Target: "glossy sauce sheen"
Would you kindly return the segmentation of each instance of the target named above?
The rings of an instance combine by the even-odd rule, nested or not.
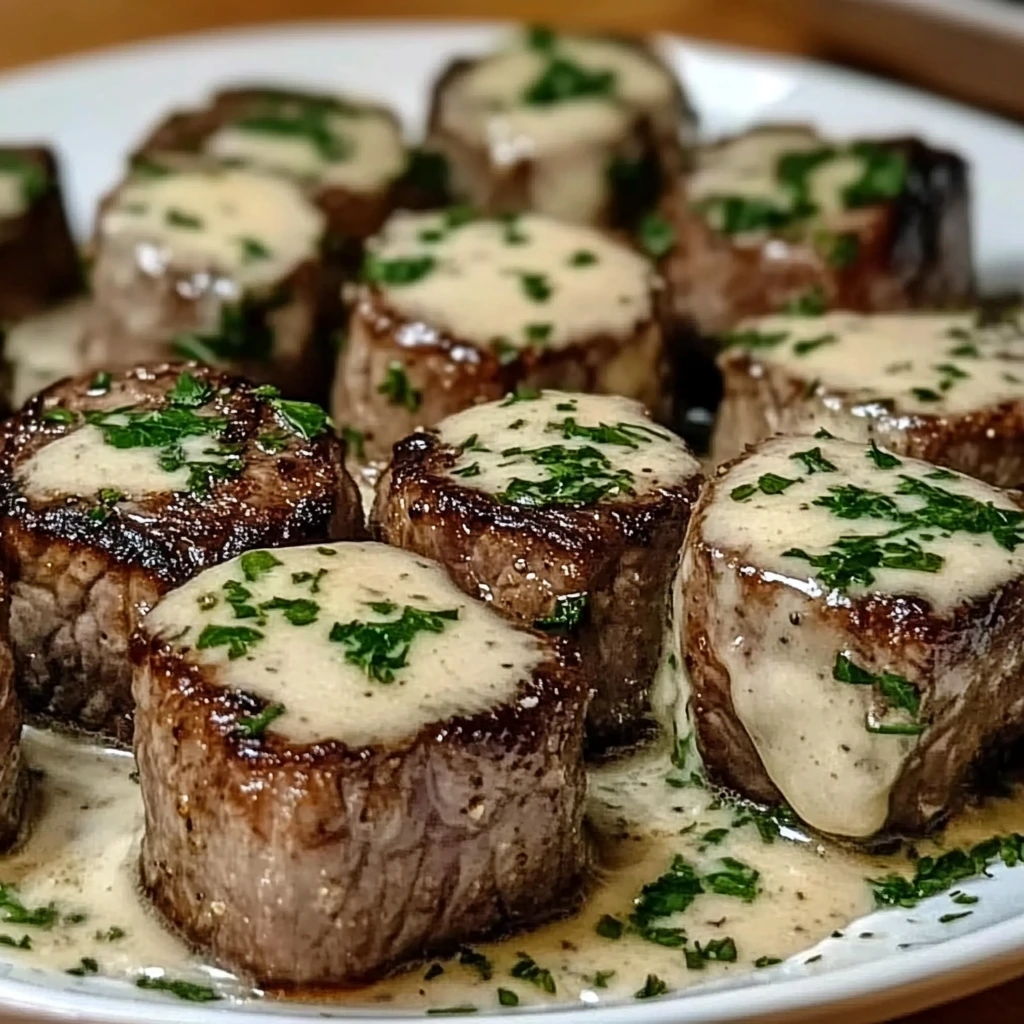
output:
[[[632,475],[631,489],[634,496],[677,485],[699,471],[699,464],[678,437],[652,422],[641,404],[630,399],[544,390],[537,399],[512,402],[508,399],[477,405],[443,420],[436,429],[444,445],[463,447],[468,439],[477,439],[462,454],[447,473],[461,485],[493,494],[504,491],[513,479],[545,480],[550,469],[510,450],[517,447],[527,451],[559,444],[569,449],[594,448],[607,458],[614,470],[624,470]],[[567,420],[582,428],[608,426],[628,428],[624,443],[609,443],[579,436],[564,437]],[[623,501],[632,496],[625,491],[611,497]]]
[[[483,346],[499,343],[515,348],[536,346],[555,350],[597,336],[625,337],[652,316],[653,271],[646,260],[593,230],[527,214],[510,221],[483,219],[448,228],[444,214],[399,214],[391,219],[369,248],[380,261],[433,259],[433,267],[415,282],[398,285],[379,284],[386,305],[407,321],[418,322],[457,339]]]
[[[836,404],[826,397],[832,392],[863,421],[870,418],[873,403],[892,402],[892,412],[925,415],[963,414],[1009,401],[1024,401],[1024,333],[1015,321],[978,328],[976,315],[911,313],[866,316],[847,313],[831,313],[817,317],[771,317],[742,323],[735,335],[754,330],[762,337],[780,337],[776,343],[759,345],[749,351],[754,362],[783,369],[795,376],[816,382],[814,391],[828,408]],[[815,339],[829,339],[815,346]]]
[[[343,155],[335,159],[326,159],[310,140],[242,129],[228,123],[217,131],[206,141],[205,152],[221,160],[234,160],[276,174],[283,174],[323,187],[339,187],[360,193],[371,192],[385,187],[401,173],[405,163],[405,154],[399,128],[391,118],[370,108],[358,108],[349,113],[333,113],[325,116],[325,123]]]
[[[243,287],[268,285],[284,278],[305,260],[314,259],[325,224],[323,216],[293,182],[249,170],[219,170],[174,172],[152,177],[130,179],[117,193],[111,206],[100,216],[99,231],[104,238],[124,237],[136,240],[137,260],[147,273],[157,273],[170,267],[213,271],[233,277]]]
[[[158,636],[177,637],[187,626],[190,631],[174,643],[189,661],[215,670],[218,683],[284,705],[286,711],[269,726],[271,731],[299,744],[334,738],[354,748],[413,738],[422,727],[455,717],[480,714],[515,701],[518,687],[545,656],[535,636],[514,627],[457,589],[438,566],[398,549],[376,544],[347,543],[321,547],[279,549],[273,554],[282,562],[254,581],[247,580],[238,558],[210,569],[167,596],[145,620],[146,628]],[[419,631],[412,639],[405,666],[396,670],[393,682],[375,681],[345,657],[347,647],[328,638],[335,623],[396,621],[406,606],[429,612],[457,611],[457,619],[444,621],[442,632]],[[313,600],[318,606],[316,621],[294,626],[279,609],[268,611],[264,620],[236,618],[224,598],[224,584],[232,579],[251,591],[250,606],[277,598]],[[193,646],[202,628],[208,624],[252,626],[264,635],[243,658],[229,659],[226,646],[198,650]],[[295,583],[292,573],[320,574],[315,592],[311,580]],[[212,594],[218,603],[202,611],[200,599]],[[389,601],[393,610],[384,613],[370,605]]]
[[[778,590],[759,629],[731,636],[732,623],[712,622],[714,646],[730,674],[733,705],[773,781],[803,820],[824,831],[854,836],[869,836],[884,824],[892,785],[917,742],[916,736],[869,733],[864,724],[872,706],[872,687],[850,685],[832,678],[835,658],[853,638],[795,627],[816,601],[841,604],[869,592],[862,584],[851,584],[847,597],[820,584],[808,562],[783,553],[794,547],[815,554],[827,551],[839,536],[878,536],[893,528],[893,522],[873,517],[847,519],[812,503],[835,486],[850,484],[891,497],[902,512],[922,507],[922,498],[895,493],[904,475],[999,508],[1017,510],[1006,493],[965,476],[929,480],[936,467],[904,457],[891,469],[879,469],[865,445],[805,437],[773,440],[718,479],[716,497],[704,520],[703,541],[712,550],[738,554],[722,556],[717,581],[724,608],[740,602],[739,577],[755,573]],[[990,535],[927,531],[910,535],[944,560],[937,573],[878,567],[870,592],[919,597],[928,602],[936,614],[949,616],[960,604],[984,595],[1024,573],[1024,547],[1011,553]],[[767,473],[797,481],[780,493],[735,499],[736,488],[757,484]],[[837,470],[809,473],[793,453],[815,449]]]

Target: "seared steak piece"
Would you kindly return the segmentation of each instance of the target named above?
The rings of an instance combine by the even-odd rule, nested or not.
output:
[[[379,105],[338,95],[319,94],[255,85],[218,91],[204,108],[171,113],[143,142],[133,158],[135,162],[178,165],[183,157],[200,157],[231,166],[242,166],[288,178],[301,185],[322,209],[330,236],[337,242],[362,240],[377,230],[397,203],[396,187],[407,166],[400,121],[392,111]]]
[[[259,381],[271,381],[290,397],[323,397],[330,360],[325,339],[318,336],[327,277],[320,250],[326,224],[324,215],[293,181],[250,170],[195,166],[188,170],[137,171],[101,204],[96,227],[93,290],[96,308],[85,346],[85,365],[112,369],[165,358],[191,358],[228,367]]]
[[[640,404],[627,399],[548,391],[480,405],[443,420],[433,432],[411,436],[396,446],[393,460],[378,486],[371,527],[377,538],[441,561],[463,590],[516,620],[566,636],[578,652],[586,680],[594,691],[587,722],[588,749],[595,753],[641,740],[650,729],[651,693],[669,613],[671,583],[686,527],[701,481],[699,465],[681,440],[653,424]]]
[[[858,441],[875,440],[893,451],[946,466],[1004,487],[1024,486],[1024,329],[1017,313],[1012,312],[990,323],[979,313],[910,313],[869,316],[838,312],[818,317],[773,317],[744,323],[724,339],[726,347],[718,359],[726,387],[714,434],[713,453],[718,462],[740,453],[746,445],[774,433],[810,433],[820,424],[839,436]]]
[[[20,744],[22,725],[22,714],[15,688],[14,665],[9,632],[9,592],[6,578],[0,575],[0,850],[7,850],[19,837],[28,783],[28,774],[22,759]]]
[[[65,213],[57,162],[51,150],[42,146],[24,147],[0,147],[0,326],[37,313],[75,293],[83,284],[78,254]]]
[[[131,642],[137,710],[135,740],[146,819],[141,863],[143,884],[166,919],[218,963],[272,986],[350,986],[372,979],[412,959],[451,951],[461,943],[537,923],[574,907],[586,861],[582,821],[586,785],[581,753],[587,687],[543,637],[512,625],[457,590],[437,564],[385,545],[352,543],[249,553],[203,573],[160,601]]]
[[[707,336],[730,330],[741,318],[777,312],[791,305],[873,311],[945,305],[968,298],[973,288],[968,169],[958,154],[932,148],[914,138],[831,140],[802,125],[773,125],[756,129],[698,150],[696,170],[679,179],[663,205],[664,222],[652,221],[654,251],[665,256],[661,264],[677,316]]]
[[[37,395],[3,429],[0,535],[12,585],[12,634],[20,695],[28,712],[38,718],[98,732],[122,742],[130,741],[132,708],[126,644],[139,618],[165,592],[203,570],[252,547],[362,536],[363,523],[358,492],[343,466],[344,447],[329,431],[320,407],[277,399],[275,391],[191,365],[157,365],[115,374],[86,375],[62,382]]]
[[[624,394],[659,408],[668,398],[662,332],[655,304],[653,271],[647,261],[595,231],[536,216],[478,219],[458,207],[445,213],[396,215],[368,245],[367,263],[350,320],[347,343],[339,354],[333,401],[334,419],[364,433],[367,458],[387,458],[394,443],[421,425],[430,426],[478,401],[496,399],[518,387],[559,387],[569,390]]]
[[[862,840],[886,832],[924,831],[959,806],[971,764],[999,741],[1015,737],[1024,727],[1024,511],[1019,497],[982,482],[865,444],[820,435],[769,439],[725,467],[705,489],[694,512],[682,559],[683,641],[697,741],[710,776],[756,801],[786,800],[807,823],[821,831]]]
[[[694,117],[673,74],[652,47],[640,41],[608,36],[558,35],[548,29],[532,29],[498,52],[479,58],[454,60],[440,77],[432,95],[427,145],[447,157],[453,195],[491,214],[533,211],[563,220],[606,227],[625,227],[656,203],[665,184],[680,174],[685,162],[680,136],[692,136]]]
[[[79,298],[61,304],[46,312],[24,319],[6,331],[3,341],[4,376],[8,386],[7,397],[11,408],[18,409],[36,392],[67,376],[80,372],[82,339],[91,313],[91,301],[86,298]]]

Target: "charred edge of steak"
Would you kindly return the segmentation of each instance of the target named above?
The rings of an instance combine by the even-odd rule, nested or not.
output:
[[[461,589],[479,600],[485,593],[492,607],[527,626],[554,616],[557,597],[587,592],[588,615],[567,638],[568,648],[578,653],[586,677],[595,692],[587,716],[587,743],[590,756],[637,743],[649,730],[649,698],[664,635],[664,615],[676,559],[702,480],[698,473],[677,485],[626,501],[579,509],[560,505],[541,509],[499,503],[492,495],[463,486],[444,473],[461,454],[429,434],[416,434],[395,445],[392,462],[379,484],[370,528],[377,538],[441,562]],[[513,583],[507,576],[520,561],[527,569]],[[578,570],[570,577],[555,568],[569,562]],[[636,600],[637,578],[642,578],[643,601]]]
[[[488,938],[569,912],[578,904],[587,858],[582,822],[586,784],[580,753],[585,688],[573,669],[556,656],[542,664],[510,703],[480,715],[428,727],[401,744],[356,750],[331,741],[296,747],[270,733],[256,740],[240,737],[235,723],[259,709],[259,701],[215,685],[211,674],[188,665],[165,642],[139,632],[132,645],[137,703],[136,739],[147,825],[142,854],[142,882],[160,912],[194,944],[265,985],[343,987],[367,983],[423,956],[449,954],[462,943]],[[256,881],[269,856],[284,867],[266,902]],[[180,814],[180,794],[188,795],[188,814]]]
[[[9,631],[9,595],[6,581],[0,577],[0,852],[14,845],[23,834],[25,805],[30,786],[30,774],[21,754],[22,711],[15,691],[15,670]]]
[[[83,286],[82,268],[66,215],[61,187],[60,168],[52,151],[44,147],[27,147],[23,149],[6,148],[5,152],[20,157],[37,166],[45,177],[45,188],[19,215],[0,222],[0,321],[11,322],[43,311],[48,307],[79,292]]]
[[[26,531],[105,553],[120,566],[141,568],[171,588],[201,571],[254,547],[360,537],[362,532],[359,492],[344,466],[344,446],[329,430],[305,440],[282,423],[267,398],[256,395],[253,384],[192,363],[143,366],[113,376],[109,391],[101,395],[87,395],[93,376],[88,374],[58,383],[38,394],[3,427],[0,463],[5,475],[0,487],[0,512]],[[122,516],[116,509],[99,523],[88,514],[94,503],[89,498],[69,503],[64,495],[42,503],[19,492],[17,468],[41,448],[69,432],[67,424],[47,422],[44,415],[57,407],[76,413],[116,408],[128,404],[154,409],[163,407],[166,395],[184,369],[215,390],[208,408],[228,420],[221,441],[240,445],[245,467],[237,477],[214,482],[207,497],[195,497],[188,493],[153,494],[125,503],[132,513]],[[256,445],[264,433],[279,435],[284,448],[277,454],[265,454]]]

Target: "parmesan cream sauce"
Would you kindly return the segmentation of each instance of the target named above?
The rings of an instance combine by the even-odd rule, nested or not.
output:
[[[244,573],[244,563],[237,558],[205,571],[165,597],[145,619],[144,628],[158,636],[171,637],[187,659],[215,669],[218,683],[284,705],[285,711],[268,729],[302,744],[334,738],[356,748],[410,738],[427,724],[483,713],[519,700],[536,702],[533,696],[516,696],[520,684],[544,658],[535,636],[516,628],[455,587],[441,567],[397,548],[376,543],[351,543],[279,549],[273,555],[280,562],[252,581]],[[360,667],[346,660],[347,646],[329,639],[334,623],[397,621],[407,606],[422,612],[457,612],[456,620],[443,619],[440,632],[420,631],[411,639],[405,666],[395,670],[394,681],[386,685],[370,680]],[[313,600],[318,606],[316,621],[294,626],[280,610],[270,610],[261,618],[237,619],[225,598],[224,584],[232,580],[250,590],[253,607],[276,598]],[[262,635],[245,656],[230,659],[227,646],[196,649],[197,632],[210,625],[255,627]],[[390,611],[370,607],[377,602],[388,602]],[[302,665],[301,681],[294,676],[295,665]]]
[[[146,273],[156,275],[172,267],[198,267],[231,276],[243,289],[273,284],[288,276],[303,261],[316,258],[317,246],[326,226],[323,215],[292,181],[248,170],[208,169],[171,172],[154,177],[132,178],[120,188],[99,218],[98,231],[102,239],[127,238],[135,241],[138,263]]]
[[[74,300],[42,314],[22,320],[8,329],[4,341],[3,359],[8,365],[11,376],[11,403],[14,408],[20,408],[26,400],[38,391],[64,377],[78,373],[81,368],[80,346],[90,311],[90,299]]]
[[[527,456],[508,454],[513,447],[529,450],[556,445],[575,450],[587,447],[596,449],[611,462],[611,472],[626,471],[632,476],[631,490],[637,495],[678,485],[701,470],[699,463],[679,437],[652,422],[641,403],[625,398],[545,390],[535,399],[514,402],[509,399],[480,404],[444,419],[436,428],[442,444],[459,448],[475,438],[446,473],[463,486],[493,494],[504,491],[513,479],[539,481],[549,478],[549,468],[532,462]],[[597,441],[587,437],[565,436],[567,420],[582,428],[625,427],[628,444]],[[623,500],[632,496],[622,491],[608,500]]]
[[[19,216],[26,211],[25,181],[24,176],[20,171],[0,171],[0,217],[5,219]]]
[[[761,345],[751,351],[755,375],[763,372],[758,366],[777,367],[796,377],[815,382],[814,394],[820,404],[834,412],[845,411],[851,427],[860,421],[865,431],[874,416],[910,414],[935,416],[961,414],[1011,401],[1024,401],[1024,332],[1015,320],[978,328],[976,314],[911,313],[867,315],[836,312],[817,317],[774,316],[745,322],[737,328],[737,333],[753,330],[762,336],[782,336],[778,343]]]
[[[381,234],[368,244],[373,255],[381,261],[433,258],[433,267],[413,283],[379,286],[387,306],[405,320],[480,346],[502,343],[518,350],[532,345],[555,349],[600,336],[626,337],[653,315],[654,270],[646,260],[594,230],[527,214],[510,221],[484,218],[448,228],[445,214],[399,214],[388,220]]]
[[[755,573],[778,593],[756,626],[729,612],[711,616],[711,646],[730,674],[733,705],[773,781],[802,818],[821,830],[851,836],[869,836],[885,824],[890,791],[918,737],[869,732],[864,725],[872,709],[873,687],[850,685],[832,678],[836,654],[856,647],[856,638],[814,621],[814,603],[841,603],[848,598],[821,585],[807,561],[783,553],[794,547],[820,555],[841,536],[878,536],[893,528],[893,522],[873,517],[846,519],[812,503],[836,485],[852,485],[889,496],[902,512],[923,507],[923,498],[896,494],[902,475],[1007,510],[1019,511],[1004,492],[958,473],[936,481],[926,478],[936,467],[904,457],[891,469],[878,468],[867,445],[805,437],[770,440],[716,481],[716,499],[706,510],[702,541],[715,554],[714,585],[721,610],[735,609],[742,603],[740,577]],[[849,599],[869,592],[924,598],[938,616],[949,616],[963,603],[986,594],[1024,572],[1024,549],[1009,552],[989,534],[916,530],[907,535],[944,560],[937,573],[878,567],[873,586],[851,585]],[[815,449],[837,469],[809,473],[794,453]],[[767,473],[795,481],[781,493],[763,494],[756,485]],[[739,501],[731,495],[743,487],[754,487],[753,494]]]
[[[240,162],[271,173],[287,175],[320,187],[338,187],[361,193],[368,193],[384,188],[402,173],[405,163],[405,152],[399,127],[392,118],[371,108],[360,108],[349,114],[334,113],[325,116],[324,121],[329,132],[338,142],[344,155],[332,161],[324,158],[310,139],[241,129],[231,124],[223,126],[210,136],[205,145],[205,152],[219,160]]]

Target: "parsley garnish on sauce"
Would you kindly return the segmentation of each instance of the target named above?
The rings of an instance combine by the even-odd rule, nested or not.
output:
[[[222,998],[210,987],[180,980],[170,979],[165,977],[155,978],[144,976],[136,979],[136,986],[141,989],[164,992],[186,1001],[197,1002],[204,1002],[217,1001]]]
[[[865,726],[868,732],[893,735],[917,735],[925,730],[926,725],[918,720],[921,698],[918,686],[903,676],[886,671],[874,674],[853,662],[848,655],[839,652],[836,657],[833,670],[833,678],[838,681],[854,685],[862,685],[875,687],[884,701],[887,714],[879,719],[872,710],[867,715]],[[887,712],[896,712],[895,720],[889,717]]]
[[[389,364],[386,378],[377,388],[378,393],[385,395],[391,404],[402,406],[410,412],[415,412],[419,409],[422,399],[421,392],[413,388],[401,363],[393,361]]]
[[[377,621],[354,620],[344,624],[335,622],[328,638],[345,646],[345,662],[356,665],[372,680],[386,684],[394,683],[396,671],[407,665],[409,652],[415,638],[420,632],[442,633],[450,621],[458,620],[458,610],[427,611],[405,605],[399,618]],[[373,602],[368,607],[379,615],[392,616],[398,608],[390,602]]]
[[[589,599],[587,593],[564,595],[556,597],[553,615],[533,622],[534,628],[547,632],[562,633],[568,633],[578,627],[586,615]]]
[[[364,262],[363,275],[367,282],[393,287],[400,287],[414,284],[424,279],[435,269],[436,263],[434,256],[427,254],[415,257],[383,259],[372,254]]]
[[[264,638],[264,634],[254,628],[243,626],[223,626],[211,624],[207,624],[201,633],[196,644],[198,651],[227,645],[229,659],[235,660],[248,654],[250,647]]]

